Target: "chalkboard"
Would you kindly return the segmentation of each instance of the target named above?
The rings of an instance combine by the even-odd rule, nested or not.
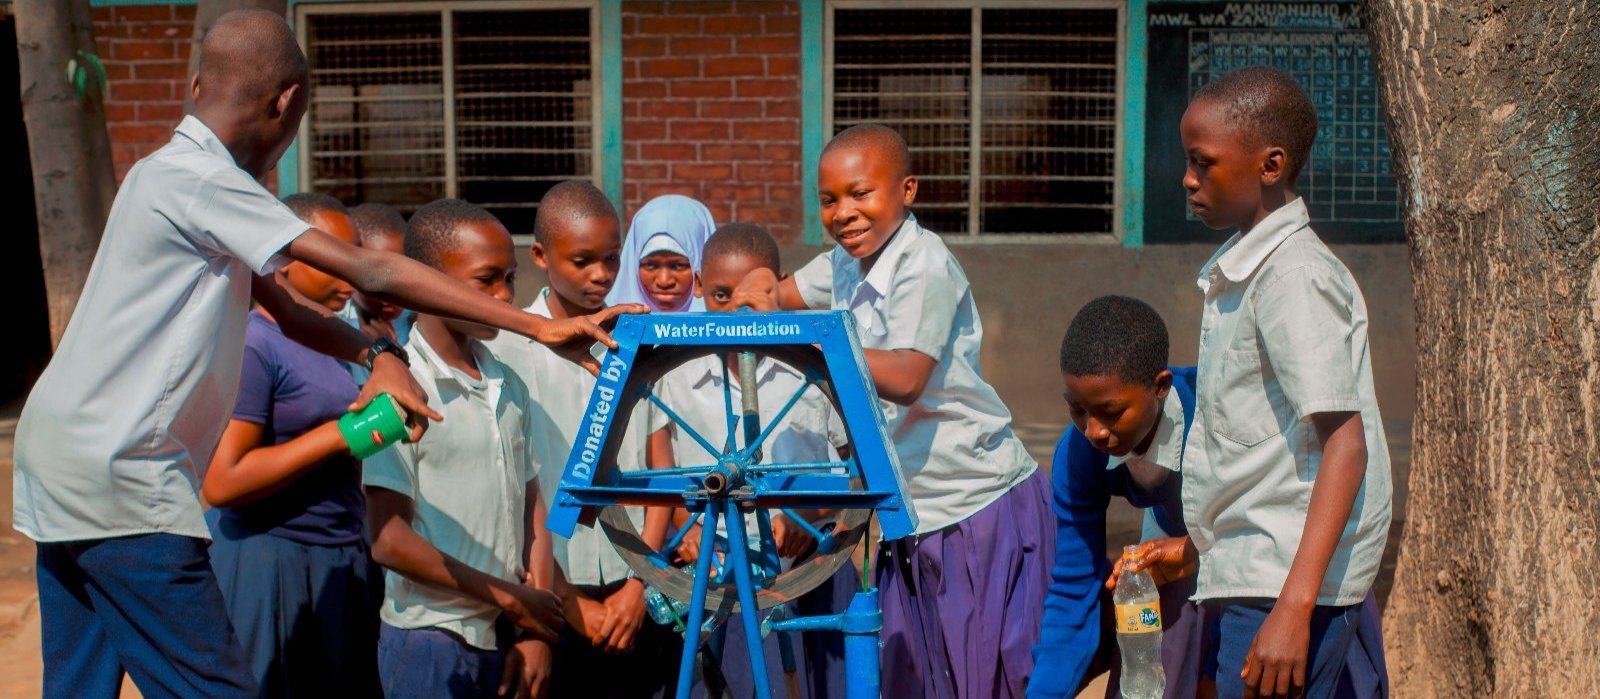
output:
[[[1181,117],[1193,93],[1216,76],[1250,65],[1270,64],[1295,76],[1310,94],[1318,110],[1319,128],[1311,159],[1300,175],[1298,190],[1309,206],[1314,229],[1329,242],[1386,242],[1403,240],[1400,207],[1367,39],[1354,2],[1275,2],[1229,3],[1153,2],[1149,6],[1144,238],[1148,243],[1218,241],[1220,233],[1208,231],[1188,210],[1181,182],[1186,165],[1178,129]]]

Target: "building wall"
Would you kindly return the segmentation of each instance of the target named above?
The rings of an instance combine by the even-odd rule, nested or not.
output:
[[[651,198],[668,192],[688,195],[706,203],[718,222],[739,221],[762,224],[783,242],[800,240],[800,16],[796,1],[740,0],[733,2],[623,2],[623,109],[625,206],[629,214]]]
[[[133,164],[169,141],[174,127],[181,119],[195,11],[194,5],[142,5],[93,8],[94,32],[111,87],[105,109],[118,181]]]

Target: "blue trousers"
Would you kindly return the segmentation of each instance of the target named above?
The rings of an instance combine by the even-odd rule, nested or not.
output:
[[[47,699],[113,699],[118,696],[125,672],[147,699],[221,697],[254,697],[257,689],[242,648],[233,631],[202,539],[160,533],[103,539],[38,544],[37,561],[43,664],[43,696]]]
[[[480,649],[468,644],[457,635],[435,628],[401,629],[382,623],[379,634],[378,655],[379,670],[384,696],[391,699],[499,699],[498,690],[504,666],[505,651]]]
[[[379,696],[377,668],[378,606],[382,593],[382,577],[374,577],[366,544],[360,541],[342,546],[318,546],[299,543],[268,533],[246,532],[224,519],[212,524],[211,562],[233,626],[243,646],[263,699],[327,696],[363,699]]]
[[[1244,682],[1240,675],[1256,635],[1277,600],[1269,598],[1206,599],[1202,604],[1204,609],[1206,659],[1202,664],[1204,674],[1215,681],[1218,699],[1236,699],[1244,696]],[[1310,633],[1303,699],[1329,699],[1335,696],[1346,668],[1347,655],[1360,625],[1362,604],[1344,606],[1316,606],[1311,616]]]

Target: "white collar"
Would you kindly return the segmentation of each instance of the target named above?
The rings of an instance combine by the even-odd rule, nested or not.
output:
[[[1309,227],[1309,215],[1303,198],[1298,197],[1271,213],[1255,226],[1248,234],[1236,233],[1219,249],[1203,267],[1197,283],[1203,291],[1209,289],[1211,270],[1215,267],[1230,282],[1237,283],[1249,278],[1273,251],[1294,234]]]
[[[1115,456],[1108,459],[1107,470],[1113,469],[1135,459],[1154,464],[1171,471],[1179,471],[1181,466],[1185,420],[1181,401],[1176,390],[1169,388],[1162,405],[1162,414],[1157,423],[1150,447],[1144,454],[1131,453],[1119,457]]]
[[[477,339],[469,339],[468,343],[473,357],[482,378],[477,380],[444,362],[442,358],[431,346],[420,328],[413,328],[409,344],[415,361],[422,362],[436,382],[452,382],[457,384],[462,391],[472,391],[481,390],[492,384],[502,379],[495,367],[495,361],[492,354]]]
[[[871,288],[880,296],[887,295],[892,282],[894,272],[898,259],[911,244],[911,240],[923,232],[914,215],[908,212],[906,218],[880,251],[871,269],[863,276],[861,272],[861,260],[850,256],[846,263],[846,268],[852,276]]]
[[[180,134],[196,143],[201,149],[213,154],[226,158],[237,166],[232,154],[216,135],[214,131],[198,118],[191,114],[185,116],[176,129],[176,133]]]

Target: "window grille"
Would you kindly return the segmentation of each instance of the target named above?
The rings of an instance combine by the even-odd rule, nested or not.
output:
[[[1014,3],[942,3],[929,7],[838,0],[830,5],[831,134],[860,123],[881,123],[897,129],[908,141],[920,186],[914,212],[928,228],[950,235],[1016,236],[1114,233],[1119,166],[1120,10],[1117,6],[1021,7]]]
[[[311,66],[311,106],[302,129],[301,184],[304,189],[326,192],[350,204],[371,201],[391,204],[408,214],[433,199],[454,196],[485,206],[515,234],[530,234],[538,200],[555,182],[575,178],[598,182],[595,88],[598,76],[597,11],[592,2],[439,2],[300,6],[299,27]]]

